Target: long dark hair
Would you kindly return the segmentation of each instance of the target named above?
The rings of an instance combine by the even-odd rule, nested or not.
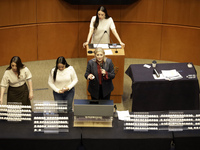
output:
[[[18,79],[20,75],[20,69],[24,68],[24,64],[22,64],[22,62],[20,58],[21,57],[15,56],[13,56],[10,61],[10,65],[9,66],[6,70],[8,70],[12,69],[11,63],[14,63],[12,62],[16,63],[17,67]]]
[[[55,69],[53,75],[54,83],[56,81],[56,77],[58,68],[58,64],[60,63],[66,66],[64,67],[66,68],[70,66],[67,62],[63,56],[61,56],[57,58]]]
[[[99,11],[101,11],[105,13],[105,19],[108,19],[110,17],[107,12],[107,10],[104,6],[100,6],[97,10],[96,15],[96,19],[94,23],[94,29],[98,29],[97,28],[99,24],[98,10]]]

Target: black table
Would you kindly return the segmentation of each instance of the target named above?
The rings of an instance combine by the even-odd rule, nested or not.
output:
[[[69,132],[67,133],[52,134],[40,133],[35,133],[34,130],[34,125],[33,120],[34,114],[32,114],[32,121],[13,122],[11,121],[0,121],[0,150],[13,150],[11,149],[20,150],[25,150],[29,149],[36,150],[53,150],[64,149],[77,150],[81,143],[81,129],[79,128],[73,128],[73,114],[71,113],[72,114],[68,114],[69,118]]]
[[[176,150],[184,150],[189,148],[193,150],[195,149],[199,150],[200,130],[192,131],[174,132],[174,139],[172,132],[166,131],[153,131],[143,132],[125,131],[123,130],[124,122],[114,118],[112,128],[73,128],[73,113],[70,117],[69,133],[50,134],[36,133],[33,132],[33,121],[27,122],[14,122],[0,121],[0,140],[1,150],[11,150],[9,149],[22,150],[32,149],[35,150],[47,150],[45,149],[54,150],[62,149],[77,150],[125,150],[129,149],[140,150],[147,150],[151,149],[156,150],[169,150],[172,139],[175,141],[176,146]],[[82,141],[84,149],[79,149]],[[158,112],[159,115],[162,112]]]
[[[133,99],[132,107],[132,111],[153,111],[176,110],[195,110],[199,109],[199,84],[197,78],[190,79],[186,78],[187,75],[192,74],[196,74],[196,71],[193,65],[192,68],[188,68],[187,63],[169,63],[167,64],[157,64],[156,69],[160,74],[162,70],[168,70],[175,69],[182,75],[182,79],[170,81],[162,79],[163,80],[155,80],[153,76],[153,68],[148,68],[144,67],[144,64],[134,64],[130,65],[126,71],[126,73],[132,80],[132,101]]]
[[[73,114],[70,117],[69,133],[50,134],[38,133],[33,133],[33,121],[27,122],[14,122],[0,121],[0,146],[1,144],[0,150],[12,150],[10,149],[23,150],[31,149],[36,150],[47,150],[45,149],[54,150],[60,150],[64,149],[75,150],[82,150],[81,147],[85,148],[84,150],[119,150],[130,149],[130,147],[135,147],[135,149],[146,150],[144,149],[154,148],[154,150],[160,150],[160,146],[164,148],[161,150],[169,150],[170,142],[172,138],[171,133],[166,131],[157,132],[141,132],[123,131],[123,121],[119,121],[118,118],[114,118],[113,123],[113,128],[101,128],[73,127]]]
[[[165,150],[169,150],[170,146],[170,143],[172,139],[172,133],[167,131],[158,131],[140,132],[126,131],[122,128],[124,128],[124,122],[120,121],[115,118],[113,122],[113,128],[82,128],[83,142],[84,147],[88,150],[127,150],[131,149],[140,150],[152,150],[150,149],[157,150],[161,150],[159,149]]]

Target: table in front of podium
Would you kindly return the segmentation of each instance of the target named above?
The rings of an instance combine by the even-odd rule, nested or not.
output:
[[[124,63],[125,53],[123,48],[111,48],[113,49],[109,49],[110,51],[111,50],[113,54],[105,55],[109,58],[112,59],[113,64],[116,69],[118,70],[116,74],[115,73],[115,78],[111,81],[113,81],[114,89],[111,93],[111,95],[110,99],[114,101],[114,103],[121,103],[123,92],[124,74]],[[95,49],[91,46],[94,44],[90,45],[90,43],[88,47],[87,45],[87,63],[90,59],[94,58],[94,53]],[[90,93],[87,90],[88,99],[91,99]],[[87,86],[88,88],[88,83],[90,82],[87,82]],[[91,52],[93,53],[88,53],[88,51]],[[108,49],[104,48],[106,49],[103,50],[108,50]]]
[[[79,150],[83,149],[82,144],[84,145],[85,150],[126,150],[130,149],[151,150],[170,150],[170,145],[172,138],[175,142],[176,150],[189,150],[187,149],[196,150],[200,150],[199,140],[200,142],[200,130],[185,131],[179,132],[174,132],[174,137],[172,131],[148,131],[144,132],[136,131],[124,131],[124,122],[115,118],[113,120],[113,128],[85,128],[73,127],[73,121],[74,115],[71,113],[67,115],[69,118],[69,132],[67,133],[47,134],[49,133],[34,133],[34,113],[32,116],[32,120],[27,122],[26,121],[18,122],[4,121],[0,121],[0,140],[1,150],[25,150],[29,149],[36,150],[56,150],[60,149]],[[191,114],[195,113],[199,114],[199,111],[185,111]],[[163,112],[156,112],[152,114],[159,114]],[[166,112],[162,113],[166,115]]]
[[[161,73],[161,70],[168,70],[175,69],[181,74],[183,78],[178,80],[170,81],[162,79],[163,80],[155,80],[153,77],[153,71],[152,67],[148,69],[144,67],[144,64],[134,64],[130,65],[126,71],[126,73],[132,80],[132,111],[153,111],[176,110],[195,110],[199,109],[199,84],[197,78],[189,79],[185,77],[188,75],[195,74],[196,76],[196,71],[194,67],[188,68],[187,63],[171,63],[167,64],[157,64],[156,68],[159,73]]]

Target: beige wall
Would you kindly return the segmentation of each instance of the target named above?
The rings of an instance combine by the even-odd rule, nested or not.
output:
[[[1,54],[0,65],[7,65],[13,55],[17,55],[21,57],[23,61],[27,61],[51,59],[56,59],[57,57],[62,55],[68,58],[86,57],[86,50],[82,48],[82,44],[86,40],[89,28],[89,23],[91,18],[96,12],[98,6],[92,5],[71,5],[62,0],[0,0],[0,52]],[[113,17],[119,34],[122,40],[126,45],[125,49],[126,53],[126,58],[133,58],[156,59],[167,60],[181,62],[192,62],[197,65],[200,65],[199,57],[200,53],[200,0],[141,0],[131,5],[106,5],[109,15]],[[117,41],[112,35],[111,37],[113,41]]]

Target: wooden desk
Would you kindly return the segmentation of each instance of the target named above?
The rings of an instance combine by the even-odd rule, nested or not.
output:
[[[113,55],[107,55],[105,56],[111,59],[112,59],[113,64],[117,71],[113,80],[114,89],[111,93],[111,98],[109,98],[115,102],[113,103],[121,103],[123,92],[124,75],[124,63],[125,53],[123,48],[121,48],[119,49],[110,49],[111,50],[112,50]],[[88,61],[93,58],[94,58],[94,48],[89,48],[89,46],[88,45],[86,50],[87,54],[87,61]],[[90,93],[87,90],[88,99],[91,99]],[[88,53],[88,51],[92,51],[92,53]],[[89,83],[87,80],[87,88]],[[104,49],[104,50],[108,50],[108,49]],[[117,50],[117,54],[116,51],[116,50]]]

